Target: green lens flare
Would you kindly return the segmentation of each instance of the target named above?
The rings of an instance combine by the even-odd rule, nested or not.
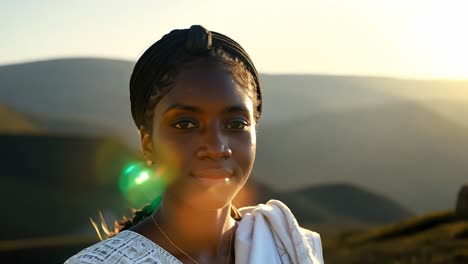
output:
[[[139,208],[150,202],[157,197],[162,196],[166,187],[166,176],[156,167],[147,167],[143,162],[132,162],[123,168],[120,176],[119,185],[119,190],[132,207]]]
[[[126,169],[124,171],[125,174],[127,174],[131,172],[131,171],[137,167],[137,165],[133,164],[131,165],[126,167]]]
[[[149,180],[149,172],[147,171],[142,171],[139,176],[135,179],[135,183],[138,184],[140,184],[144,183],[144,182]]]

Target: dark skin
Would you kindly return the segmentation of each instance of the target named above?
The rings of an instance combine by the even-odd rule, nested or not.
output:
[[[255,157],[256,141],[253,94],[253,89],[239,85],[225,66],[183,68],[176,78],[173,87],[155,107],[152,131],[140,128],[141,146],[146,159],[151,159],[157,167],[167,172],[166,178],[168,183],[161,205],[153,214],[154,218],[171,241],[199,263],[226,263],[230,254],[230,263],[234,263],[234,244],[236,225],[235,220],[230,216],[232,200],[247,181],[252,169]],[[170,242],[156,227],[153,220],[149,217],[130,229],[141,234],[153,241],[184,263],[194,263]]]

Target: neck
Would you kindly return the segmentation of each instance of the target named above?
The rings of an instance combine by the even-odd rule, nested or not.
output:
[[[163,231],[170,239],[174,243],[188,252],[197,255],[201,258],[208,257],[212,258],[217,256],[224,255],[229,251],[230,237],[235,235],[230,232],[234,232],[235,222],[230,216],[231,208],[230,204],[221,209],[205,210],[196,208],[165,196],[160,206],[153,216]]]

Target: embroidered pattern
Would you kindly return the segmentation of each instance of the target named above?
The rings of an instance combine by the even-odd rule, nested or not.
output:
[[[126,230],[121,232],[114,237],[104,240],[83,250],[77,254],[68,259],[64,264],[90,264],[105,263],[128,264],[181,264],[181,262],[165,250],[145,237],[137,233]]]

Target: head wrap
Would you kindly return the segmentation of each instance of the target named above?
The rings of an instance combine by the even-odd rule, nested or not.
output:
[[[144,112],[156,80],[160,80],[167,71],[171,58],[185,54],[193,56],[200,55],[206,53],[213,48],[220,48],[229,55],[240,60],[252,75],[256,84],[256,91],[258,102],[257,112],[261,113],[262,108],[261,93],[258,73],[252,61],[249,56],[239,44],[230,38],[222,34],[207,30],[203,27],[199,25],[192,25],[190,29],[174,30],[164,36],[147,49],[136,63],[130,81],[130,90],[131,112],[135,123],[138,129],[144,124]]]

